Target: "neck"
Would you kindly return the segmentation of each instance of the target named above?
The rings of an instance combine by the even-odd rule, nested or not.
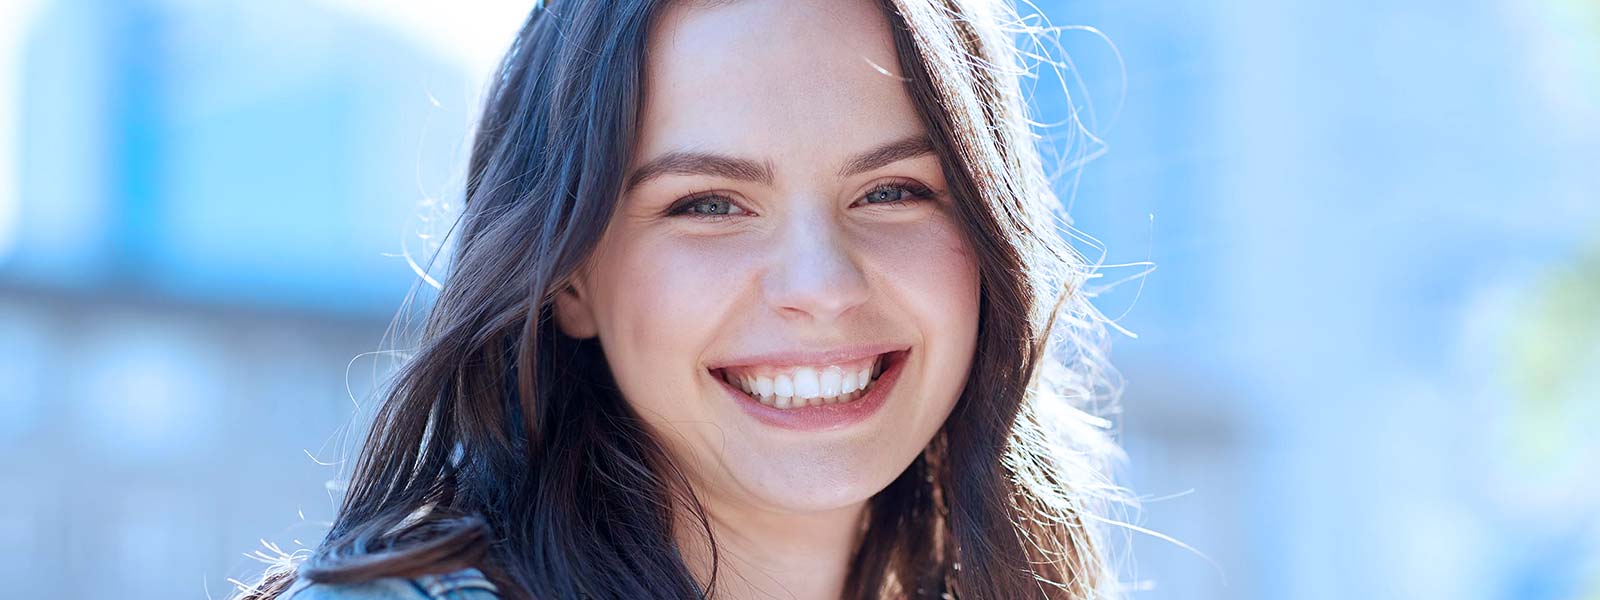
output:
[[[792,512],[760,510],[702,498],[715,537],[718,563],[714,600],[747,600],[772,598],[802,600],[837,600],[841,595],[857,543],[860,519],[866,503],[820,512]],[[678,522],[676,536],[687,565],[698,581],[704,586],[711,578],[711,551],[699,520],[692,515],[684,515]]]

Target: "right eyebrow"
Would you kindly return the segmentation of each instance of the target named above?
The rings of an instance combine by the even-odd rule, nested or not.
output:
[[[671,151],[650,160],[639,167],[627,178],[624,191],[629,191],[655,178],[667,175],[703,175],[761,183],[771,185],[774,178],[772,166],[768,163],[762,163],[746,159],[694,151]]]

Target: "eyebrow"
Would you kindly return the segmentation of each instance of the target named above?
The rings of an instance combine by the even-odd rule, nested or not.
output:
[[[838,174],[843,178],[878,169],[903,160],[934,153],[935,149],[930,139],[924,134],[915,134],[888,143],[857,155],[848,160]]]
[[[770,186],[774,177],[772,163],[696,151],[670,151],[642,164],[627,178],[624,190],[631,190],[655,178],[668,175],[703,175],[762,183]],[[896,162],[936,152],[928,136],[919,133],[895,140],[858,154],[847,160],[839,171],[839,176],[847,177],[881,168]]]
[[[693,151],[672,151],[659,156],[642,165],[629,176],[624,189],[631,190],[652,179],[667,175],[706,175],[730,179],[758,182],[770,185],[773,179],[773,169],[769,163],[762,163],[746,159]]]

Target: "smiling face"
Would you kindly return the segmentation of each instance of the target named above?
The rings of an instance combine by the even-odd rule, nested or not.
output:
[[[819,511],[856,506],[887,486],[922,450],[946,419],[963,389],[976,344],[980,292],[976,262],[953,209],[940,163],[900,76],[887,21],[872,2],[747,0],[709,8],[676,5],[661,16],[649,38],[641,121],[623,196],[599,248],[556,303],[558,323],[569,336],[597,336],[624,399],[651,425],[709,504],[732,503],[774,511]]]

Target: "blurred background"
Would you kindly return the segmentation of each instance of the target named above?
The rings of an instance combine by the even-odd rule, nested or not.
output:
[[[1062,135],[1046,138],[1058,154],[1105,151],[1060,184],[1090,256],[1107,264],[1099,307],[1136,337],[1116,335],[1113,358],[1125,377],[1123,434],[1130,458],[1125,480],[1147,500],[1136,522],[1194,548],[1134,534],[1136,599],[1323,598],[1600,599],[1600,159],[1600,4],[1590,0],[1497,0],[1322,3],[1080,0],[1038,2],[1061,32],[1066,87],[1042,70],[1035,97],[1042,121],[1060,120],[1076,105],[1105,143],[1075,147]],[[0,5],[0,453],[0,576],[11,598],[220,598],[263,567],[249,556],[268,542],[287,553],[315,543],[333,508],[329,486],[353,419],[390,364],[383,335],[419,276],[413,265],[438,245],[427,233],[458,200],[468,134],[485,80],[532,2],[388,0],[8,0]]]

